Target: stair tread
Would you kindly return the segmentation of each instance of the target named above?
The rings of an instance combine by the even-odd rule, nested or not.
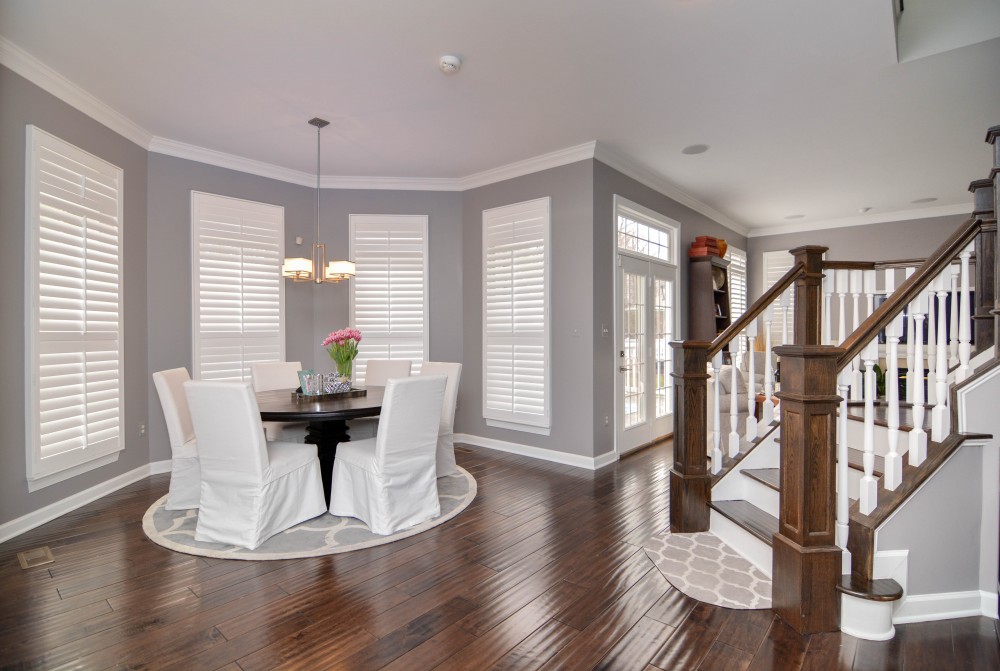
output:
[[[836,587],[837,591],[856,597],[868,600],[885,602],[899,600],[903,595],[903,590],[899,583],[892,579],[878,579],[867,581],[849,574],[842,575]]]
[[[779,526],[778,519],[745,500],[731,500],[727,501],[712,501],[711,507],[767,544],[772,546],[772,536],[778,532]]]
[[[852,468],[863,471],[864,467],[863,461],[864,451],[852,448],[848,448],[848,465]],[[878,478],[882,477],[885,471],[884,458],[876,454],[873,469],[873,475]]]
[[[780,468],[763,468],[761,469],[745,469],[740,472],[745,475],[763,484],[776,491],[780,491]]]

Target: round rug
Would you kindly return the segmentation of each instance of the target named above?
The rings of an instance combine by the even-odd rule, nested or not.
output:
[[[647,555],[668,581],[681,592],[699,601],[733,609],[766,609],[771,607],[771,581],[765,574],[710,532],[675,534],[668,531],[649,537],[642,545]]]
[[[354,518],[334,516],[326,513],[272,536],[255,550],[217,543],[196,541],[194,535],[197,522],[197,509],[169,511],[164,508],[166,496],[159,499],[146,512],[143,519],[143,531],[154,542],[164,547],[184,553],[206,557],[249,560],[272,560],[302,558],[347,552],[389,543],[418,534],[452,519],[466,508],[477,495],[476,479],[465,469],[458,467],[458,473],[437,479],[441,515],[431,520],[387,536],[374,535],[363,522]]]

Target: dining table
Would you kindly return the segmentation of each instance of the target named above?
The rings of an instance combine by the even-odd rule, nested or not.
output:
[[[347,420],[380,415],[384,391],[384,386],[369,386],[364,388],[365,394],[326,395],[314,398],[305,397],[292,389],[255,392],[262,420],[278,422],[307,422],[306,442],[317,445],[324,491],[328,505],[330,498],[333,464],[339,443],[350,441],[347,424]]]

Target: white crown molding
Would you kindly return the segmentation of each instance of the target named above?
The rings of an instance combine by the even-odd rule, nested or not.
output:
[[[460,179],[461,190],[467,190],[499,182],[553,168],[585,160],[593,159],[595,155],[596,140],[584,143],[545,154],[476,173]]]
[[[801,222],[753,228],[747,237],[753,238],[790,233],[804,232],[883,223],[955,215],[971,215],[972,202],[966,204],[946,205],[880,213],[872,213],[850,217],[812,222]]]
[[[315,187],[316,175],[282,167],[272,164],[214,150],[165,138],[153,136],[147,148],[151,152],[181,158],[241,172],[260,176],[298,185]]]
[[[750,235],[750,228],[736,221],[693,197],[659,174],[610,148],[604,144],[598,141],[594,158],[614,169],[651,188],[687,207],[742,235]]]
[[[386,190],[454,191],[460,191],[464,189],[461,178],[440,178],[353,176],[323,176],[320,183],[322,188],[346,189]]]
[[[147,148],[152,134],[104,103],[4,37],[0,36],[0,63],[49,93],[117,133],[142,147]]]

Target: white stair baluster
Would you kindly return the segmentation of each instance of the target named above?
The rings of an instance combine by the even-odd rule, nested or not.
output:
[[[936,279],[936,286],[938,302],[937,346],[936,353],[937,357],[935,373],[936,389],[936,403],[932,412],[932,428],[931,441],[940,442],[950,433],[950,415],[947,403],[948,392],[947,387],[947,347],[947,309],[946,300],[948,293],[948,279],[944,274]]]
[[[901,482],[903,469],[902,456],[898,453],[899,429],[898,353],[898,345],[902,329],[902,315],[897,315],[886,327],[887,352],[886,359],[887,367],[886,380],[888,439],[888,452],[884,458],[885,465],[884,480],[884,486],[890,490],[895,490]],[[894,277],[890,274],[886,275],[886,294],[890,296],[894,289]]]
[[[957,321],[959,326],[958,335],[958,351],[959,367],[956,373],[956,382],[961,382],[968,378],[972,371],[970,366],[971,352],[971,330],[972,322],[970,299],[969,274],[969,262],[973,250],[967,248],[961,254],[961,285],[959,301],[960,309]]]
[[[838,344],[843,343],[846,339],[847,335],[846,320],[846,300],[849,284],[848,279],[849,275],[847,270],[836,270],[836,289],[838,296]]]
[[[863,276],[863,288],[865,299],[866,307],[865,320],[874,312],[874,302],[876,290],[876,270],[865,270]]]
[[[951,289],[950,296],[949,327],[949,359],[948,364],[949,368],[953,368],[959,365],[958,348],[959,350],[959,276],[960,270],[959,265],[953,263],[949,268],[950,272]]]
[[[864,363],[864,453],[863,457],[864,473],[860,484],[859,509],[862,514],[870,514],[877,505],[877,482],[874,476],[874,462],[875,458],[874,445],[875,440],[874,433],[875,419],[874,415],[875,377],[874,366],[877,360],[878,347],[877,339],[865,347],[861,355]]]
[[[836,525],[838,546],[846,550],[848,537],[849,523],[849,508],[848,447],[847,433],[848,417],[847,401],[850,385],[850,369],[846,367],[838,375],[838,393],[840,397],[840,407],[838,416],[837,471],[837,520]]]
[[[714,398],[712,424],[713,430],[712,473],[717,473],[721,470],[723,458],[721,447],[721,425],[720,402],[720,388],[721,384],[720,379],[721,371],[722,353],[718,352],[711,360],[713,384],[713,392]]]
[[[832,344],[832,322],[831,305],[834,281],[833,271],[828,270],[824,273],[822,286],[823,294],[822,333],[822,344],[827,345]]]
[[[780,296],[780,305],[782,312],[782,345],[792,344],[789,340],[789,330],[788,326],[790,309],[791,295],[792,287],[788,287]]]
[[[850,270],[850,290],[852,295],[853,305],[853,312],[852,331],[857,329],[861,322],[860,307],[860,302],[863,280],[863,271],[859,270]],[[860,400],[862,397],[863,379],[863,375],[861,371],[861,356],[856,356],[852,363],[853,374],[851,386],[851,400]]]
[[[757,438],[758,432],[758,421],[755,416],[756,393],[754,350],[757,331],[757,321],[755,318],[746,328],[747,340],[748,374],[747,387],[748,385],[748,415],[746,421],[745,437],[747,441],[752,442]]]
[[[926,317],[928,328],[928,336],[926,352],[927,356],[927,380],[926,401],[928,405],[933,406],[937,404],[936,371],[938,358],[937,357],[937,318],[938,314],[936,300],[936,281],[931,283],[927,298]]]
[[[730,366],[730,407],[729,411],[730,419],[730,431],[728,437],[728,451],[730,458],[735,457],[739,454],[740,448],[739,422],[738,419],[738,402],[737,384],[738,372],[735,357],[732,356]]]
[[[774,418],[774,410],[773,405],[770,401],[774,393],[773,382],[771,328],[774,308],[773,303],[765,308],[763,315],[765,327],[765,345],[764,376],[763,380],[765,401],[762,405],[761,418],[760,422],[762,426],[767,427],[771,424]]]
[[[907,310],[906,325],[907,338],[906,349],[906,363],[907,367],[906,392],[905,399],[907,403],[914,403],[914,380],[916,379],[913,373],[915,365],[914,358],[915,328],[913,309]],[[905,268],[905,278],[907,279],[914,273],[915,269],[911,267]]]
[[[914,364],[909,368],[908,376],[913,378],[913,390],[912,415],[913,427],[909,434],[908,461],[911,466],[918,466],[923,462],[926,456],[926,449],[927,437],[923,427],[925,410],[924,401],[924,368],[923,349],[924,331],[923,327],[924,321],[923,307],[926,303],[926,297],[923,293],[910,303],[910,312],[914,320],[914,327],[911,332],[914,345]]]

